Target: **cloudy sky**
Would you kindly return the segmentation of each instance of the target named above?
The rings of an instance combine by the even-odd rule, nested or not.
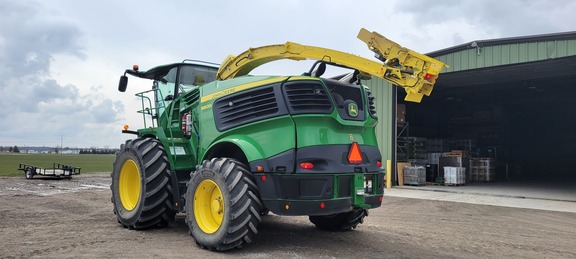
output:
[[[247,48],[290,41],[340,50],[370,58],[372,54],[355,36],[361,27],[376,31],[406,47],[425,53],[477,40],[572,31],[576,30],[576,1],[568,0],[542,1],[520,0],[485,0],[481,1],[451,0],[439,1],[411,0],[364,1],[324,0],[241,1],[227,0],[201,1],[171,0],[162,1],[140,0],[111,1],[49,0],[0,0],[0,146],[57,146],[62,139],[65,147],[117,147],[132,135],[120,134],[123,124],[129,124],[133,130],[142,126],[141,117],[134,113],[140,105],[133,93],[151,88],[150,82],[131,79],[128,91],[124,93],[117,92],[117,80],[124,70],[138,63],[143,70],[165,63],[179,62],[186,58],[209,61],[219,63],[229,54],[238,54]],[[254,71],[268,74],[299,73],[309,69],[307,64],[288,64],[282,62]]]

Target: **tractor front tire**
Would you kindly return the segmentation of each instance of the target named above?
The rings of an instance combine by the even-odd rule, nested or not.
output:
[[[326,216],[310,216],[309,219],[318,229],[332,231],[348,231],[356,228],[358,224],[363,223],[363,220],[368,214],[367,210],[363,209],[356,209],[349,212],[340,213]]]
[[[261,220],[260,213],[263,207],[253,176],[243,164],[236,160],[228,158],[214,158],[210,161],[206,160],[201,164],[197,166],[195,172],[192,172],[187,188],[185,209],[186,213],[186,222],[189,228],[189,233],[195,240],[198,246],[213,251],[224,251],[241,247],[252,242],[253,237],[258,233],[257,228]]]
[[[166,226],[173,221],[176,213],[173,204],[172,186],[171,182],[169,164],[165,149],[159,141],[151,138],[138,138],[140,139],[129,140],[120,148],[113,165],[112,182],[111,186],[114,211],[120,224],[130,229],[142,229]]]

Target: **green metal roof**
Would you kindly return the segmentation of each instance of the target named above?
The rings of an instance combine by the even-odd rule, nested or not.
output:
[[[476,41],[433,52],[426,54],[450,65],[449,69],[444,69],[444,73],[498,66],[509,65],[528,62],[533,62],[566,57],[576,55],[576,32],[559,33],[542,35]]]

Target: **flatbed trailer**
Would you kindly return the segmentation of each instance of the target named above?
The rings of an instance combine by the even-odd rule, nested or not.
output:
[[[26,179],[32,179],[35,175],[48,176],[62,178],[66,178],[71,179],[72,175],[76,175],[80,174],[81,168],[69,165],[58,163],[53,163],[53,168],[44,168],[37,166],[25,163],[20,163],[18,170],[24,171]]]

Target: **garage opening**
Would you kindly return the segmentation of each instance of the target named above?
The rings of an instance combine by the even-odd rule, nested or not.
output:
[[[467,182],[493,182],[512,181],[559,185],[566,185],[568,189],[576,187],[576,112],[574,99],[576,95],[576,56],[565,58],[478,69],[442,74],[438,81],[432,96],[426,98],[419,104],[403,102],[403,91],[398,91],[397,108],[397,162],[405,161],[427,166],[426,182],[438,180],[434,178],[442,177],[442,163],[438,157],[448,154],[462,157],[460,165],[467,168]]]

